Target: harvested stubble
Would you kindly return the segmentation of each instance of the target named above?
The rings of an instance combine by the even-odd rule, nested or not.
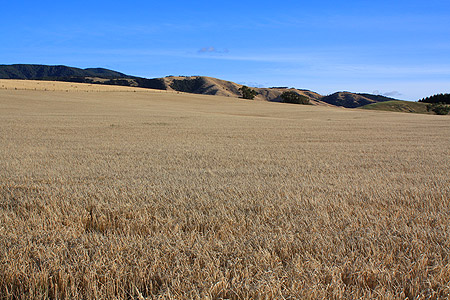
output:
[[[0,299],[318,299],[322,298],[443,299],[450,296],[450,175],[450,117],[360,111],[248,101],[228,98],[148,92],[131,93],[119,92],[81,94],[69,91],[63,85],[62,92],[10,90],[0,90]]]

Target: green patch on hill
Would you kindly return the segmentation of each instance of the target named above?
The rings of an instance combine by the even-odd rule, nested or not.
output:
[[[416,113],[427,114],[433,114],[433,112],[427,112],[427,106],[425,103],[406,101],[396,100],[392,100],[394,101],[389,101],[370,104],[361,107],[362,109],[375,110],[387,111],[398,112]]]

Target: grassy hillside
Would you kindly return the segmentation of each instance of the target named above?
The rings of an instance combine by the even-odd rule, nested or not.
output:
[[[432,112],[427,112],[427,103],[415,102],[406,101],[394,100],[396,101],[391,101],[369,104],[362,107],[362,109],[387,111],[398,112],[416,113],[425,114],[435,114]]]
[[[430,115],[386,113],[313,106],[292,105],[232,98],[130,88],[86,86],[69,83],[54,83],[53,90],[39,89],[42,83],[35,82],[36,89],[0,89],[0,299],[385,299],[448,299],[450,295],[450,219],[450,179],[448,175],[450,123],[447,118]]]
[[[62,92],[70,92],[72,93],[79,92],[131,92],[146,91],[146,89],[136,87],[113,85],[90,84],[70,82],[48,81],[26,80],[16,80],[12,79],[4,80],[0,79],[0,89],[6,91],[10,90],[35,91]],[[158,91],[161,92],[167,92],[165,91]]]
[[[348,92],[339,92],[326,96],[320,99],[322,101],[335,106],[340,106],[348,108],[355,108],[374,103],[396,100],[396,99],[391,98],[379,95],[365,94],[360,94]]]
[[[181,77],[170,76],[162,79],[167,87],[171,90],[190,93],[223,96],[240,98],[242,93],[238,90],[243,86],[233,82],[210,77],[200,76]],[[307,97],[315,105],[323,105],[327,104],[321,101],[322,96],[320,94],[307,90],[290,89],[284,87],[282,88],[251,88],[258,92],[258,94],[255,98],[257,100],[277,102],[281,102],[281,94],[285,91],[290,90]]]

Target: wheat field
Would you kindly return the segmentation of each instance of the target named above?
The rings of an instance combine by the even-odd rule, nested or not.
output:
[[[132,88],[106,87],[61,83],[0,80],[0,299],[449,299],[450,293],[450,117],[370,111],[262,102],[223,97],[170,93]]]

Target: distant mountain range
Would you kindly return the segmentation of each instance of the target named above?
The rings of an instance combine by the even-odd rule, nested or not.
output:
[[[83,69],[59,65],[55,66],[26,64],[16,64],[12,65],[0,65],[0,79],[48,80],[74,82],[97,84],[103,84],[127,86],[165,90],[199,94],[216,95],[232,97],[240,97],[239,89],[242,85],[232,82],[214,78],[202,76],[170,76],[162,78],[155,78],[151,79],[127,75],[116,71],[102,68],[91,68]],[[351,108],[355,108],[374,103],[396,100],[396,99],[379,95],[365,94],[360,94],[348,92],[339,92],[326,96],[307,90],[283,87],[274,87],[272,88],[252,88],[258,92],[256,99],[269,101],[280,102],[282,93],[286,91],[294,91],[309,98],[313,105],[337,106]]]
[[[72,67],[62,66],[32,65],[30,64],[16,64],[12,65],[0,65],[0,79],[17,79],[40,80],[45,80],[62,78],[81,77],[92,77],[115,78],[127,78],[128,76],[122,73],[102,68],[95,68],[81,69]]]

